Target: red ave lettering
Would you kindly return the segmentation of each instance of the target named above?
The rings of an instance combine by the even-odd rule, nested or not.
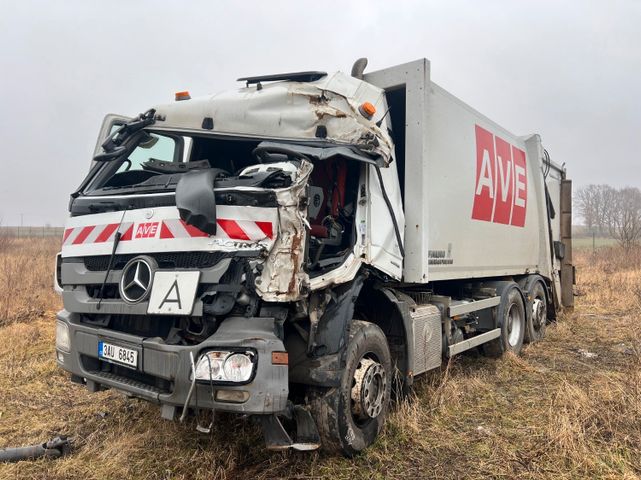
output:
[[[527,179],[526,156],[524,151],[519,149],[497,136],[477,125],[475,129],[476,137],[476,179],[472,219],[486,221],[508,225],[523,227],[525,223],[527,199]]]
[[[141,223],[137,225],[135,236],[136,239],[141,238],[155,238],[158,228],[159,222],[150,222],[148,223]]]

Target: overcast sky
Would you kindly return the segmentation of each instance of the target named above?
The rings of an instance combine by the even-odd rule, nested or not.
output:
[[[424,57],[431,61],[432,80],[516,134],[540,133],[554,161],[565,164],[576,185],[605,182],[618,186],[641,186],[639,144],[641,136],[641,0],[516,1],[372,1],[262,1],[60,0],[54,1],[0,0],[0,216],[5,224],[19,224],[23,213],[25,225],[62,224],[67,216],[68,195],[85,175],[103,116],[110,112],[134,115],[157,103],[172,101],[174,91],[189,90],[193,97],[235,87],[239,76],[311,69],[349,72],[355,58],[369,56],[369,71]]]

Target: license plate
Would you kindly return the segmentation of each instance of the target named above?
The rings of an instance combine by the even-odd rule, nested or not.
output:
[[[156,271],[154,275],[147,313],[151,314],[178,315],[191,315],[195,297],[198,286],[200,275],[199,271],[176,272],[168,271]]]
[[[129,367],[136,368],[138,365],[138,352],[133,349],[127,348],[101,341],[98,344],[98,355],[100,359],[125,365]]]

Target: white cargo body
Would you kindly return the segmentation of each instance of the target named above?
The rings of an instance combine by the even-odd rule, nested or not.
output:
[[[397,153],[397,164],[402,180],[405,220],[405,236],[404,283],[419,283],[455,279],[496,277],[529,273],[539,273],[549,278],[555,278],[548,229],[544,182],[544,152],[538,135],[520,137],[511,133],[469,106],[430,80],[429,62],[424,59],[403,65],[366,74],[364,79],[386,90],[391,114]],[[549,188],[555,192],[557,204],[560,190],[560,175],[548,179],[557,186]],[[558,236],[558,228],[552,232]]]

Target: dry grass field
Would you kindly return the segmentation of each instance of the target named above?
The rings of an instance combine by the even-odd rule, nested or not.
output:
[[[385,432],[373,448],[353,460],[316,453],[270,453],[263,450],[259,429],[249,421],[220,414],[213,434],[197,434],[193,421],[182,425],[160,420],[158,408],[111,391],[92,394],[69,382],[65,374],[56,368],[54,357],[54,316],[61,303],[50,288],[56,240],[20,240],[0,251],[0,448],[41,442],[61,433],[74,437],[74,452],[66,458],[0,465],[0,478],[58,479],[191,478],[348,478],[352,479],[415,478],[641,478],[641,329],[638,318],[641,311],[641,251],[626,253],[613,247],[576,253],[578,276],[576,309],[549,327],[545,341],[526,347],[522,356],[493,360],[471,354],[457,358],[440,371],[430,373],[417,384],[412,397],[396,405]]]

